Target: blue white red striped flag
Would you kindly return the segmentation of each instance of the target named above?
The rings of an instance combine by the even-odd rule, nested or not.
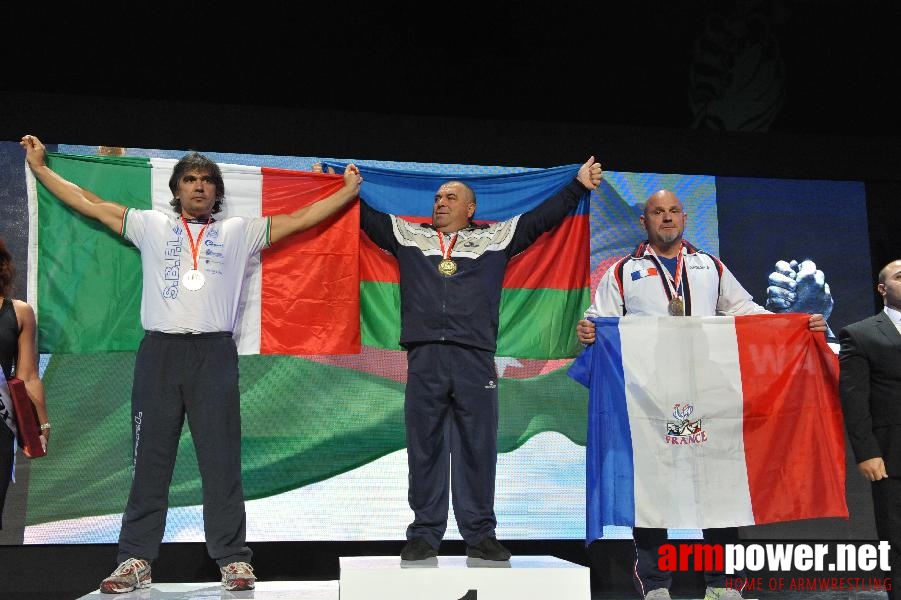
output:
[[[601,538],[604,525],[680,528],[705,528],[750,525],[812,518],[849,516],[845,496],[845,454],[842,415],[837,393],[838,362],[821,334],[809,332],[804,314],[766,314],[732,317],[633,317],[596,319],[596,341],[575,361],[568,374],[590,388],[586,455],[587,541]]]

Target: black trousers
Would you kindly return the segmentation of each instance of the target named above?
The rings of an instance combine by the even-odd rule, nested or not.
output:
[[[439,546],[447,528],[449,493],[451,488],[454,513],[461,535],[468,545],[474,545],[495,534],[496,520],[494,509],[498,415],[498,386],[493,352],[449,343],[424,343],[408,349],[408,380],[405,393],[405,416],[409,474],[408,500],[415,518],[406,531],[407,539],[422,538],[435,548]]]
[[[237,350],[230,333],[170,334],[148,332],[140,345],[136,358],[132,395],[133,457],[134,475],[120,533],[118,558],[120,562],[131,557],[156,560],[165,529],[169,490],[180,436],[186,415],[191,430],[202,482],[204,530],[209,555],[221,566],[237,561],[249,561],[252,554],[245,544],[246,520],[241,470],[241,430]]]
[[[894,587],[896,582],[901,583],[901,477],[890,477],[882,480],[872,482],[871,487],[877,533],[880,540],[888,541],[890,545],[889,556],[889,565],[891,570],[887,575],[891,577],[892,589],[887,590],[889,599],[892,600],[896,597]],[[896,579],[895,574],[899,575]]]
[[[660,588],[665,588],[669,589],[672,581],[672,573],[658,568],[659,548],[667,542],[667,530],[660,528],[633,528],[633,535],[636,552],[636,558],[633,573],[633,578],[637,591],[643,597],[650,591]],[[706,529],[702,530],[704,543],[712,544],[735,544],[739,542],[738,529],[733,527]],[[725,587],[726,575],[724,571],[705,571],[704,576],[707,587],[720,588]],[[744,571],[728,576],[732,578],[746,578]]]
[[[5,503],[7,493],[11,480],[15,454],[15,438],[12,432],[2,420],[0,420],[0,529],[2,529],[2,515]]]

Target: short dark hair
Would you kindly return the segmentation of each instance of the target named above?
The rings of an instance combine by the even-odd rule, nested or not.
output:
[[[13,294],[16,274],[12,255],[7,249],[4,241],[0,238],[0,295],[8,298]]]
[[[197,152],[190,152],[180,159],[173,169],[169,182],[169,188],[173,195],[170,204],[175,212],[180,214],[182,210],[181,202],[176,195],[180,179],[188,171],[194,170],[207,172],[212,179],[216,187],[216,199],[212,209],[213,214],[220,212],[225,193],[225,187],[220,168],[216,162]]]

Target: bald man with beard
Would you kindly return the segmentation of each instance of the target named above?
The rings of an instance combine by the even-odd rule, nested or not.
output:
[[[631,254],[619,260],[607,270],[598,285],[593,302],[577,325],[577,337],[585,345],[595,342],[595,325],[588,317],[745,315],[770,312],[753,301],[752,297],[718,258],[695,247],[683,238],[688,216],[680,199],[671,190],[661,189],[650,195],[638,220],[647,236]],[[658,569],[659,547],[667,542],[667,530],[662,528],[637,528],[632,529],[636,553],[633,577],[637,591],[646,600],[669,600],[672,573]],[[741,591],[726,587],[725,572],[712,570],[704,573],[706,585],[706,600],[739,600]],[[703,529],[704,542],[712,544],[738,544],[738,528]],[[826,332],[827,328],[823,314],[812,314],[809,321],[810,331]],[[731,578],[747,579],[740,573],[734,573]]]

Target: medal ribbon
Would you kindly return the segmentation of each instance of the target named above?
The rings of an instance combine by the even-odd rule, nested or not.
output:
[[[451,254],[452,249],[456,241],[457,241],[458,233],[454,233],[450,240],[448,247],[445,250],[444,239],[444,234],[439,231],[438,234],[440,247],[443,259],[449,259]]]
[[[208,225],[212,222],[212,218],[210,216],[207,222],[201,229],[198,235],[196,243],[195,242],[187,221],[183,215],[182,215],[181,219],[187,233],[192,254],[194,270],[197,270],[197,259],[200,242]]]
[[[661,272],[661,276],[667,284],[665,290],[668,301],[675,297],[681,297],[681,280],[683,268],[683,255],[681,246],[677,256],[676,271],[675,276],[671,275],[666,267],[649,244],[647,247],[647,252],[652,255],[653,259],[657,264]]]

